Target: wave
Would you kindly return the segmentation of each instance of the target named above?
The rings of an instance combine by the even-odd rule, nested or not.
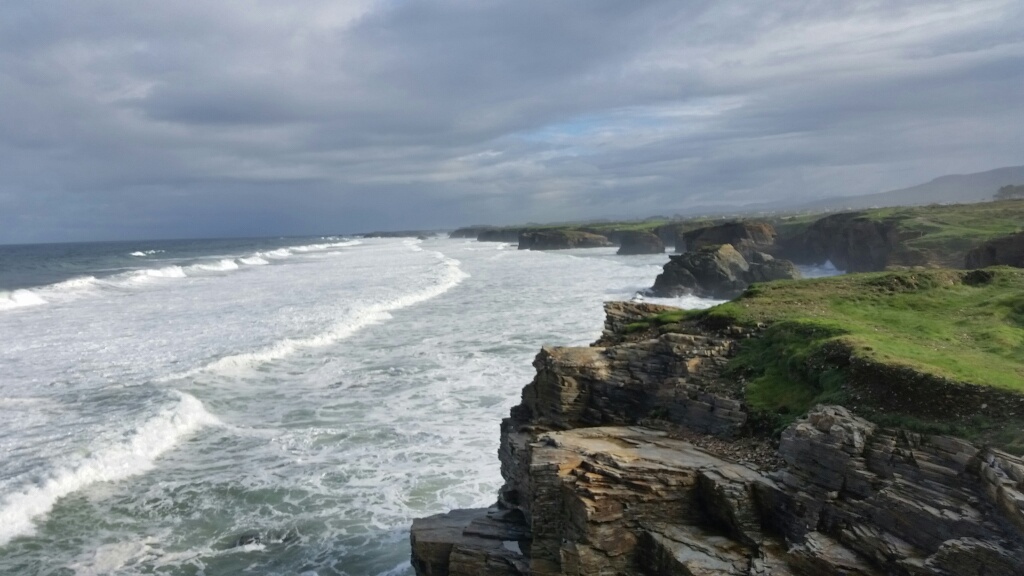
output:
[[[255,256],[239,258],[238,261],[243,264],[249,266],[257,266],[268,265],[269,261],[257,255]]]
[[[97,482],[113,482],[143,473],[153,468],[158,457],[175,446],[185,437],[205,427],[223,425],[216,417],[208,412],[200,401],[189,394],[177,392],[180,401],[140,425],[126,441],[100,449],[73,468],[59,469],[41,482],[23,487],[20,491],[7,495],[0,505],[0,547],[19,535],[32,534],[35,528],[34,520],[50,511],[58,499]]]
[[[213,264],[199,264],[187,267],[185,271],[199,271],[222,272],[238,270],[240,268],[238,263],[233,259],[223,259]]]
[[[12,291],[0,291],[0,311],[31,306],[42,305],[48,302],[33,291],[26,289],[19,289]]]
[[[303,253],[328,250],[334,248],[348,247],[362,244],[362,242],[358,240],[351,240],[347,241],[308,245],[292,247],[287,249],[294,253]]]
[[[129,253],[131,256],[142,257],[153,255],[166,252],[163,250],[147,250],[143,251],[137,251]]]
[[[299,254],[321,253],[336,254],[331,250],[362,244],[357,240],[342,241],[286,247],[264,252],[257,252],[244,256],[222,258],[216,261],[194,263],[187,265],[169,265],[157,268],[145,268],[124,272],[100,279],[93,276],[78,277],[53,284],[10,291],[0,291],[0,311],[47,304],[54,299],[66,299],[70,296],[81,295],[102,287],[119,289],[136,287],[167,279],[180,279],[196,275],[206,275],[233,272],[242,268],[269,265],[272,260],[280,260]],[[133,256],[146,256],[164,252],[163,249],[133,252]]]
[[[446,293],[470,276],[461,269],[459,261],[445,256],[438,252],[432,252],[437,260],[435,276],[425,282],[426,286],[420,290],[397,298],[381,302],[371,303],[355,310],[346,318],[327,331],[307,338],[289,338],[257,351],[224,357],[211,363],[200,369],[191,371],[179,377],[187,378],[203,371],[221,371],[253,367],[287,357],[300,350],[327,346],[347,338],[365,327],[385,321],[391,318],[390,312],[413,306]],[[414,249],[419,246],[409,245]]]

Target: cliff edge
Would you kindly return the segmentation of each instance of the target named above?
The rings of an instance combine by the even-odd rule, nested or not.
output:
[[[889,425],[880,412],[888,399],[871,391],[884,385],[863,381],[865,371],[849,358],[835,369],[862,376],[845,381],[836,399],[849,399],[855,410],[833,404],[816,404],[797,418],[784,416],[795,407],[767,406],[749,398],[751,383],[761,377],[750,370],[749,355],[777,332],[779,325],[717,312],[695,314],[644,303],[607,303],[605,333],[589,348],[544,347],[535,359],[536,378],[523,389],[522,401],[502,423],[499,455],[504,484],[491,508],[455,511],[414,521],[411,536],[413,565],[419,575],[775,575],[1019,575],[1024,564],[1024,459],[984,443],[909,425]],[[1012,390],[976,386],[986,402],[1018,401],[1022,395]],[[953,408],[939,402],[921,414],[938,418]],[[971,386],[936,376],[923,384]],[[808,363],[829,362],[825,356],[809,354]],[[992,418],[1012,418],[1014,407]],[[744,307],[744,297],[731,305]]]

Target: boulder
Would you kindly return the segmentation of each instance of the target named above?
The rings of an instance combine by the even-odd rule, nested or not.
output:
[[[676,243],[676,251],[681,253],[689,251],[698,251],[705,247],[724,244],[730,244],[745,256],[774,245],[776,232],[772,225],[764,222],[750,221],[740,221],[727,223],[696,229],[683,233]]]
[[[520,250],[553,250],[579,248],[607,247],[613,245],[606,237],[596,234],[574,230],[541,230],[537,231],[524,231],[519,234],[518,241]]]
[[[990,266],[1003,265],[1024,268],[1024,232],[1014,234],[990,240],[967,253],[965,261],[965,268],[970,269],[982,268]]]
[[[729,299],[739,295],[749,284],[744,280],[750,265],[730,243],[713,246],[708,246],[696,251],[672,256],[660,275],[656,278],[652,291],[654,295],[662,297],[673,297],[689,294],[705,297]]]
[[[620,247],[617,254],[622,255],[659,254],[665,252],[665,245],[659,237],[653,233],[641,231],[625,231],[620,233]]]

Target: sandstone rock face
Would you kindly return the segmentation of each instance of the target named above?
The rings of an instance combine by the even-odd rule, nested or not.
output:
[[[692,294],[702,297],[721,299],[730,299],[737,296],[752,283],[801,277],[792,262],[775,259],[768,254],[753,252],[749,262],[730,243],[716,246],[705,246],[697,251],[671,256],[662,273],[657,277],[651,290],[652,294],[662,297],[674,297],[686,294]]]
[[[596,234],[585,232],[569,230],[526,231],[519,234],[518,241],[520,250],[552,250],[578,248],[608,247],[613,245],[606,237]]]
[[[659,254],[665,252],[665,246],[661,239],[656,235],[650,232],[634,231],[621,232],[619,237],[620,247],[617,254],[622,255],[653,254]]]
[[[730,244],[742,254],[748,256],[756,251],[763,251],[775,244],[776,232],[772,225],[764,222],[750,221],[741,221],[722,224],[698,229],[682,233],[676,244],[676,252],[697,251],[708,246]]]
[[[757,465],[721,448],[743,427],[742,385],[720,380],[720,368],[735,343],[750,334],[730,328],[714,333],[694,327],[689,333],[669,333],[650,340],[637,340],[619,330],[651,310],[644,304],[610,303],[602,348],[544,348],[536,359],[537,377],[523,390],[523,401],[502,424],[499,457],[505,483],[491,509],[457,511],[415,521],[412,531],[413,564],[419,575],[581,576],[586,575],[781,575],[1020,576],[1024,562],[1024,460],[947,436],[932,436],[880,428],[837,406],[819,406],[784,431],[778,446],[779,466]],[[709,431],[712,436],[685,437],[671,427],[657,429],[637,423],[668,422]],[[717,439],[701,445],[700,438]]]
[[[968,252],[965,261],[965,268],[970,269],[982,268],[990,266],[1001,265],[1011,266],[1024,268],[1024,232],[1023,232],[991,240]]]

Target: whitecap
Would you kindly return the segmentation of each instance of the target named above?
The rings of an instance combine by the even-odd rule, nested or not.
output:
[[[12,291],[0,291],[0,311],[30,306],[42,305],[48,302],[32,290],[24,289],[19,289]]]
[[[184,437],[206,426],[221,425],[220,421],[206,410],[201,402],[189,394],[178,392],[179,402],[139,425],[126,441],[100,449],[74,467],[57,470],[41,482],[25,486],[13,493],[6,495],[0,505],[0,547],[15,537],[33,533],[36,519],[48,513],[60,498],[95,483],[118,481],[153,469],[156,458],[179,443]]]
[[[346,318],[327,331],[307,338],[291,338],[280,341],[260,350],[228,356],[215,361],[202,368],[171,378],[188,377],[207,370],[220,371],[249,368],[284,358],[301,349],[324,347],[345,339],[366,327],[390,319],[390,312],[409,307],[439,296],[450,290],[470,276],[460,268],[460,261],[445,256],[438,252],[432,252],[439,260],[435,267],[435,275],[422,283],[424,288],[394,299],[381,302],[369,303],[352,311]]]

